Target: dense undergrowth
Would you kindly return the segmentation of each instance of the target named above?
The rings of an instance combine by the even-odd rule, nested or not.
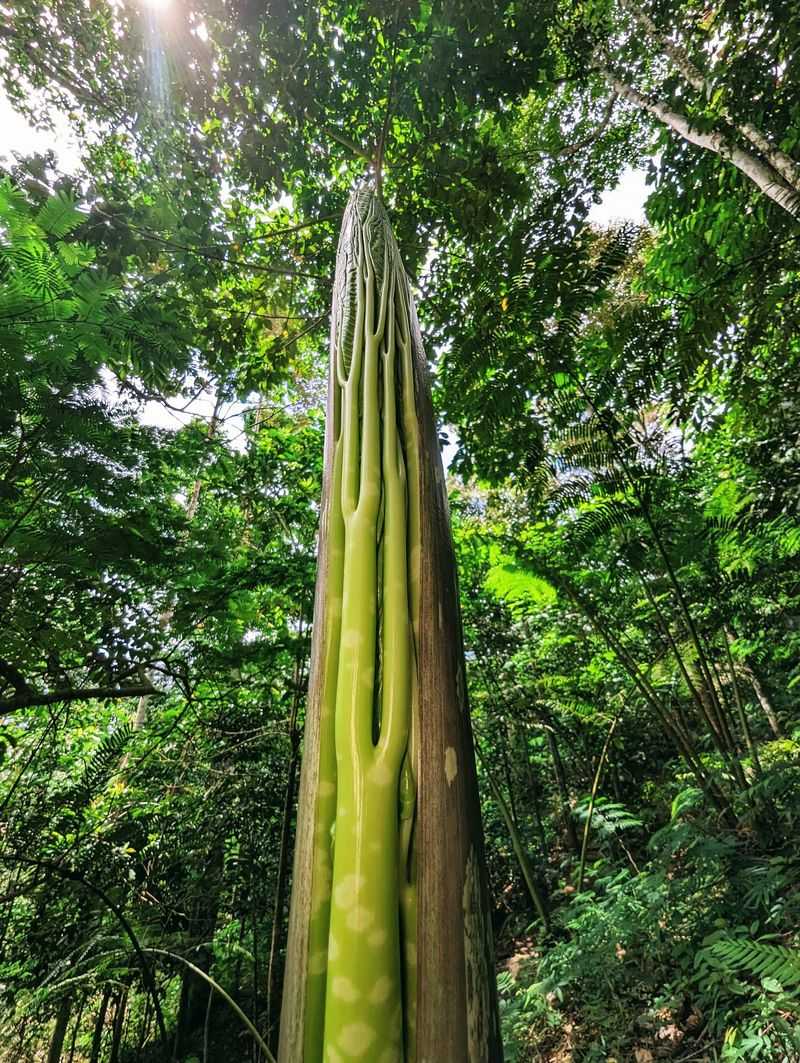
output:
[[[800,1057],[800,957],[797,926],[800,919],[800,862],[793,839],[800,791],[800,733],[791,738],[765,743],[759,753],[769,773],[743,806],[739,830],[726,831],[704,805],[702,793],[680,778],[649,784],[651,802],[646,823],[613,813],[601,829],[604,843],[592,853],[584,891],[578,895],[563,867],[548,872],[553,885],[553,924],[549,935],[533,925],[521,942],[525,950],[512,956],[498,977],[508,1063],[542,1060],[567,1061],[635,1060],[639,1063],[662,1059],[793,1061]],[[766,810],[760,799],[771,799],[767,827],[772,844],[763,846]],[[621,846],[637,869],[620,866]]]

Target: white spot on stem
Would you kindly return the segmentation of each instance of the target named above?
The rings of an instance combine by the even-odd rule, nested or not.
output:
[[[376,1037],[376,1032],[370,1026],[363,1022],[356,1022],[343,1027],[339,1037],[339,1044],[346,1054],[353,1057],[361,1057],[365,1056]]]
[[[356,931],[362,932],[367,930],[375,922],[375,916],[373,912],[363,907],[355,907],[348,915],[346,921],[349,928]]]
[[[444,767],[445,775],[448,786],[451,786],[458,773],[458,764],[456,750],[452,747],[446,747],[444,758]]]
[[[380,1004],[385,1002],[390,996],[392,989],[392,980],[386,975],[382,975],[375,983],[369,993],[369,1001],[374,1004]]]
[[[363,876],[352,874],[344,876],[340,883],[335,887],[335,902],[337,906],[343,909],[347,909],[353,906],[356,902],[357,894],[364,884]]]
[[[338,998],[348,1003],[353,1003],[359,999],[360,994],[351,979],[345,976],[338,976],[333,978],[332,985],[333,995]]]
[[[394,774],[389,764],[384,760],[377,760],[369,770],[369,779],[377,785],[384,786],[390,784],[394,778]]]

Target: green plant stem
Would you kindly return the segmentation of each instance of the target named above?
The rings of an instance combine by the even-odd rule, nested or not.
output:
[[[613,719],[602,748],[593,779],[588,810],[583,832],[580,855],[577,892],[581,893],[583,889],[588,842],[597,794],[606,758],[616,726],[624,709],[620,709]]]
[[[356,193],[345,215],[337,267],[331,361],[333,469],[329,502],[325,644],[305,1018],[304,1063],[355,1057],[390,1063],[412,1063],[414,1056],[416,989],[415,969],[416,907],[414,832],[416,807],[414,702],[416,685],[415,620],[418,597],[415,570],[419,563],[418,460],[414,408],[409,292],[384,210],[371,193]]]
[[[264,1054],[269,1063],[276,1063],[274,1056],[254,1025],[245,1013],[227,992],[210,976],[200,968],[189,961],[184,957],[170,951],[158,948],[146,948],[142,951],[150,954],[166,956],[183,964],[197,976],[203,980],[222,997],[249,1030],[259,1048]]]
[[[529,895],[535,910],[544,925],[545,929],[549,929],[549,915],[543,898],[536,883],[536,879],[522,839],[510,811],[509,807],[479,746],[476,741],[475,748],[490,787],[491,792],[507,828],[515,855],[519,864]]]

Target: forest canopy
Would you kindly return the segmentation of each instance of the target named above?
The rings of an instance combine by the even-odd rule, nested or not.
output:
[[[494,957],[480,977],[496,991],[506,1062],[800,1060],[800,713],[800,227],[800,10],[792,3],[595,0],[330,0],[316,5],[294,0],[19,0],[0,9],[0,78],[9,111],[53,142],[40,154],[5,149],[0,180],[0,1059],[15,1063],[206,1063],[277,1056],[314,624],[331,311],[340,228],[353,190],[370,190],[395,241],[407,348],[417,309],[446,471],[480,808],[469,826],[484,835]],[[598,207],[640,181],[645,199],[613,213]],[[64,167],[58,148],[65,129],[79,146],[80,162]],[[431,980],[417,994],[449,993]]]

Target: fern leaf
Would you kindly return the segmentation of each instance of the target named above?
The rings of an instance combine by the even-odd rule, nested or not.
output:
[[[743,970],[761,979],[768,978],[775,979],[784,987],[800,985],[800,953],[795,949],[769,942],[735,938],[721,938],[707,947],[710,955],[732,970]]]
[[[38,212],[35,219],[36,223],[45,232],[58,238],[62,238],[79,226],[85,218],[85,214],[78,209],[73,198],[63,191],[59,191],[48,199]]]
[[[87,805],[102,790],[117,767],[132,733],[131,724],[125,723],[103,739],[84,768],[83,774],[80,781],[71,792],[67,803],[74,807]]]

